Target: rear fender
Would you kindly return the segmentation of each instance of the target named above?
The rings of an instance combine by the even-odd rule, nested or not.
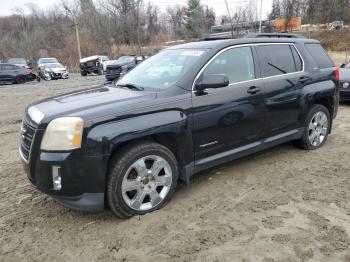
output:
[[[301,106],[300,123],[304,123],[306,117],[311,107],[320,100],[325,99],[330,99],[332,102],[332,106],[330,114],[333,117],[336,110],[337,105],[335,104],[337,95],[337,89],[336,85],[332,80],[328,80],[328,81],[319,82],[310,84],[304,87],[303,90],[301,102]]]

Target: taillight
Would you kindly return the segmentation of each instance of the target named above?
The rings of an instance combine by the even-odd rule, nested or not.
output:
[[[337,67],[333,67],[333,74],[336,80],[339,81],[339,68]]]
[[[29,68],[27,68],[27,73],[30,74],[32,73],[32,68],[27,67]]]

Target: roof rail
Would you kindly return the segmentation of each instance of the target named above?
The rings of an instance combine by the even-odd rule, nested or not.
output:
[[[249,34],[244,37],[245,38],[300,38],[305,39],[305,37],[304,36],[299,34],[285,33],[259,33],[255,34]]]
[[[231,37],[212,37],[208,36],[210,37],[205,37],[199,40],[202,41],[209,41],[222,40],[235,39]]]

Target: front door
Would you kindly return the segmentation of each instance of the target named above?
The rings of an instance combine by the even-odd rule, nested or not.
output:
[[[253,145],[260,140],[264,124],[263,105],[263,85],[261,80],[256,80],[257,72],[254,60],[252,47],[248,46],[242,46],[240,47],[233,47],[221,52],[207,65],[198,78],[199,79],[206,74],[225,74],[229,79],[229,86],[216,89],[208,89],[203,92],[193,92],[193,110],[194,124],[193,135],[196,161],[202,159],[233,149]]]

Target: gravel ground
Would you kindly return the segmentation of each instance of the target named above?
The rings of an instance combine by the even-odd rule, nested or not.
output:
[[[153,213],[120,221],[109,211],[93,214],[86,214],[66,209],[47,196],[39,192],[30,185],[22,169],[18,152],[20,122],[26,105],[36,100],[70,91],[89,87],[103,83],[103,77],[97,76],[81,77],[74,74],[70,79],[21,85],[0,86],[0,194],[0,261],[121,261],[220,261],[350,261],[350,104],[341,105],[333,132],[325,146],[316,151],[310,152],[297,149],[287,144],[232,162],[196,175],[189,187],[180,186],[174,197],[165,208]]]

